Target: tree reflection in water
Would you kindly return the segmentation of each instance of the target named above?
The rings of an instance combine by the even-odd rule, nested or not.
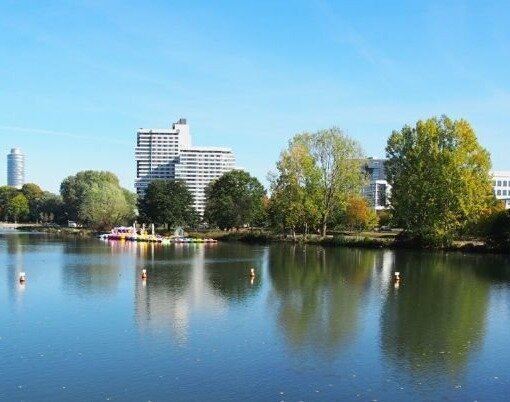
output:
[[[416,375],[428,375],[437,376],[448,375],[454,378],[461,376],[470,358],[482,345],[486,323],[486,313],[489,302],[489,279],[491,269],[484,261],[483,256],[464,256],[460,254],[439,254],[397,253],[396,258],[396,266],[405,280],[397,290],[391,284],[381,317],[381,340],[383,353],[401,369]]]
[[[346,346],[355,336],[358,329],[359,310],[371,280],[371,274],[376,264],[376,256],[382,256],[380,252],[350,249],[325,249],[318,247],[294,246],[283,246],[271,248],[269,270],[275,294],[271,301],[277,304],[277,314],[278,324],[290,346],[296,351],[320,353],[332,357],[341,348]]]

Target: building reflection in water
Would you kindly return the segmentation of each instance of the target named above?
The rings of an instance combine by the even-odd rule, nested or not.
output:
[[[157,245],[152,244],[145,245],[139,244],[138,248],[140,256],[139,265],[136,271],[138,275],[142,268],[146,268],[148,272],[148,278],[145,282],[141,280],[136,280],[135,291],[135,318],[140,329],[154,331],[169,331],[178,343],[185,344],[187,341],[192,311],[206,311],[213,314],[221,314],[226,308],[226,303],[211,287],[207,279],[204,264],[205,253],[208,246],[204,245],[185,245],[178,244],[169,246],[162,249]]]
[[[2,237],[5,242],[6,250],[7,252],[5,256],[6,260],[5,263],[6,271],[6,283],[10,301],[13,305],[17,306],[21,305],[26,286],[26,283],[19,283],[19,276],[21,272],[25,272],[25,268],[23,252],[24,245],[20,236],[16,234],[7,234]]]
[[[44,236],[38,234],[20,233],[16,231],[9,231],[0,233],[0,264],[5,268],[6,278],[5,285],[9,302],[16,306],[21,306],[25,294],[30,290],[31,286],[35,286],[40,289],[40,283],[45,283],[48,279],[52,281],[59,275],[59,271],[54,269],[54,263],[61,253],[63,246],[60,241]],[[21,272],[26,272],[27,283],[20,283],[19,278]]]
[[[139,328],[144,331],[170,332],[175,340],[183,345],[187,342],[193,317],[212,319],[226,314],[231,305],[255,296],[260,291],[263,275],[264,265],[267,260],[267,248],[254,252],[252,248],[237,244],[227,246],[199,244],[177,244],[168,246],[149,245],[145,246],[141,245],[137,248],[139,255],[136,271],[138,276],[143,268],[147,269],[148,277],[146,281],[142,281],[140,277],[136,278],[135,293],[135,316]],[[251,283],[248,273],[248,268],[254,266],[259,276]]]

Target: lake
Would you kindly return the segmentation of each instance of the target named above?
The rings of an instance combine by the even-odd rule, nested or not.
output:
[[[236,243],[210,245],[198,244],[163,245],[125,242],[106,242],[94,239],[62,240],[39,234],[0,233],[0,400],[39,400],[234,401],[435,400],[492,401],[507,399],[510,391],[510,260],[508,256],[335,248],[292,245],[253,246]],[[396,286],[392,278],[395,271],[400,271],[403,280]],[[17,279],[22,270],[28,276],[25,285]],[[249,278],[249,268],[256,268],[256,278]],[[141,269],[147,269],[148,279],[141,280]]]

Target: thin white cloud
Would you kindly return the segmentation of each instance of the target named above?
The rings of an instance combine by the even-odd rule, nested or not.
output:
[[[0,125],[0,134],[24,133],[29,135],[50,136],[62,137],[90,142],[101,143],[106,143],[119,145],[132,146],[132,142],[123,141],[110,138],[106,135],[100,137],[94,136],[88,136],[66,132],[34,128],[23,127],[15,126],[6,126]]]

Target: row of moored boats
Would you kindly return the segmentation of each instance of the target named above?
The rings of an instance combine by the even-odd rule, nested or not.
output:
[[[147,242],[167,244],[180,243],[216,243],[217,240],[209,238],[193,238],[177,235],[167,237],[158,235],[155,234],[153,225],[150,235],[143,226],[138,232],[135,226],[132,227],[116,227],[109,232],[98,235],[99,238],[103,240],[122,241],[126,241]]]

